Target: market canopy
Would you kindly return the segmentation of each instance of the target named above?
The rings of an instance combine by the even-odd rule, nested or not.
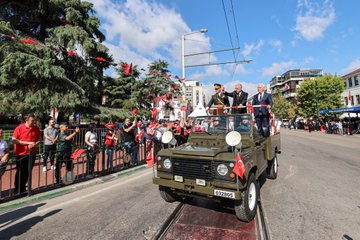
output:
[[[205,108],[201,102],[200,101],[198,105],[197,105],[195,109],[188,117],[206,116],[208,115],[208,114]]]
[[[319,113],[321,114],[325,114],[342,113],[360,113],[360,106],[353,106],[355,107],[341,108],[334,109],[320,110]]]

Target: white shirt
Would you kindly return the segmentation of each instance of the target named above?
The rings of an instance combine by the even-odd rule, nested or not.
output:
[[[2,140],[0,140],[0,156],[4,156],[5,155],[5,151],[8,147],[8,145],[6,141]]]
[[[87,133],[86,131],[85,138],[86,139],[92,144],[96,144],[97,142],[97,134],[93,132],[89,131]]]
[[[261,101],[263,97],[263,93],[259,93],[258,98],[259,101]]]

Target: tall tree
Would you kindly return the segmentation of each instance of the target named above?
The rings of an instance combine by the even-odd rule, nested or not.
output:
[[[2,108],[7,112],[20,112],[35,111],[40,115],[46,115],[53,106],[70,114],[75,109],[81,109],[87,106],[90,102],[101,103],[103,91],[103,70],[108,67],[112,60],[108,53],[108,49],[100,43],[106,38],[99,30],[100,22],[94,14],[91,3],[74,0],[30,0],[28,1],[9,1],[1,6],[0,19],[5,21],[0,22],[0,30],[5,36],[16,35],[15,39],[6,38],[1,44],[0,59],[0,95],[4,96]],[[25,39],[31,40],[37,44],[26,44],[21,41]],[[97,61],[97,56],[108,61]]]
[[[324,75],[313,80],[309,80],[300,85],[297,91],[297,100],[299,103],[298,107],[300,113],[307,117],[318,116],[318,110],[325,109],[329,109],[338,108],[342,106],[341,94],[345,89],[345,83],[343,79],[335,75],[329,74]]]
[[[137,65],[132,66],[132,65],[125,62],[121,62],[116,70],[119,76],[118,78],[109,79],[109,80],[106,84],[105,88],[105,92],[107,99],[108,106],[113,107],[121,108],[130,109],[134,107],[135,100],[133,94],[135,90],[135,84],[140,75]],[[128,70],[129,72],[125,71]]]
[[[273,102],[272,110],[277,118],[284,119],[288,119],[293,117],[292,114],[293,105],[279,92],[273,94],[272,98]]]
[[[148,70],[146,77],[136,82],[135,91],[133,91],[133,95],[135,98],[139,108],[144,108],[148,110],[155,104],[158,99],[162,97],[162,99],[170,102],[174,95],[180,93],[174,81],[171,80],[171,76],[168,67],[168,63],[164,61],[160,60],[154,62],[149,65]]]

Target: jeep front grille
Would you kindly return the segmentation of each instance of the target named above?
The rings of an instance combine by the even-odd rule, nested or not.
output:
[[[192,159],[184,159],[174,158],[173,161],[173,174],[183,176],[184,178],[195,179],[213,180],[212,174],[212,172],[211,161],[206,160]]]

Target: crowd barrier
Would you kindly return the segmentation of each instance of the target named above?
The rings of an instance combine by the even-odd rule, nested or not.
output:
[[[28,161],[28,172],[32,173],[27,175],[27,188],[25,192],[20,192],[20,185],[19,189],[15,189],[15,185],[16,163],[20,164],[22,160],[21,158],[16,161],[14,157],[11,157],[9,162],[4,170],[2,175],[0,178],[0,202],[4,202],[21,196],[27,196],[57,188],[69,183],[69,181],[63,181],[67,177],[66,164],[55,164],[62,167],[59,169],[50,169],[50,160],[46,162],[47,171],[43,172],[43,160],[41,157],[43,150],[43,146],[39,146],[39,150],[35,160],[31,161]],[[114,152],[112,167],[108,168],[106,150],[104,144],[104,140],[106,133],[106,129],[97,129],[100,144],[98,153],[96,155],[95,165],[93,174],[89,174],[88,162],[87,160],[86,151],[75,159],[71,159],[73,165],[72,170],[72,178],[70,183],[75,182],[73,183],[84,181],[99,176],[103,176],[110,173],[119,171],[131,167],[126,165],[128,158],[123,147],[121,147]],[[145,140],[138,145],[139,150],[137,154],[138,164],[145,164],[147,154]],[[74,140],[78,148],[85,148],[84,139],[86,130],[81,130]],[[58,171],[61,181],[56,181],[56,171]],[[12,149],[11,139],[9,139],[10,148]],[[8,136],[11,136],[12,132],[7,132]],[[21,174],[20,170],[18,176],[21,180]]]

